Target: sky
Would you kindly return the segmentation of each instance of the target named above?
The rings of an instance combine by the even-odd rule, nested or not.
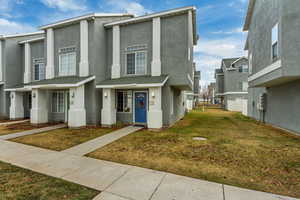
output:
[[[0,0],[0,34],[11,34],[36,31],[39,26],[54,22],[60,20],[93,12],[108,13],[114,12],[121,13],[131,13],[137,16],[170,9],[186,6],[196,6],[197,10],[197,33],[199,37],[198,43],[194,50],[194,59],[196,63],[196,68],[201,71],[201,85],[204,86],[215,81],[214,76],[214,70],[220,67],[222,58],[243,56],[246,54],[243,49],[247,35],[242,30],[247,9],[248,0],[166,0],[162,1],[154,0]]]

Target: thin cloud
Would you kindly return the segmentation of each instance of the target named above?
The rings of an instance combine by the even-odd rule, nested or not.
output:
[[[59,9],[59,10],[64,12],[69,11],[76,11],[85,10],[88,8],[85,5],[85,1],[83,0],[41,0],[42,3],[47,6],[51,8],[54,8]]]
[[[36,30],[37,29],[29,25],[25,24],[19,23],[2,18],[0,18],[0,30],[1,30],[0,34],[13,34],[20,33],[31,32]]]
[[[124,12],[136,15],[138,16],[143,15],[154,12],[150,10],[145,8],[143,5],[136,1],[126,0],[109,0],[105,3],[115,12]]]

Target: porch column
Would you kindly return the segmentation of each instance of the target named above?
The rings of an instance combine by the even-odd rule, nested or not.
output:
[[[80,23],[80,58],[79,71],[79,75],[83,77],[89,75],[89,60],[88,55],[89,57],[88,48],[88,24],[87,20],[81,20]]]
[[[0,39],[0,80],[2,83],[3,79],[3,55],[2,57],[3,52],[2,48],[3,48],[2,42]]]
[[[10,99],[11,103],[10,108],[10,119],[20,119],[24,118],[24,114],[23,99],[23,93],[21,92],[10,92]]]
[[[120,28],[117,24],[116,26],[113,26],[113,46],[112,51],[113,49],[112,56],[112,61],[111,76],[112,79],[119,78],[120,78],[120,44]]]
[[[24,83],[28,83],[31,82],[31,52],[30,43],[26,42],[25,45],[25,58],[24,75]]]
[[[46,79],[49,79],[54,78],[54,33],[52,28],[48,28],[46,32],[47,42],[47,57],[46,74]]]
[[[115,90],[113,89],[103,89],[103,105],[101,113],[101,122],[102,126],[109,126],[109,127],[116,123],[116,116],[115,97]]]
[[[81,86],[74,88],[70,88],[70,107],[68,113],[68,126],[71,127],[79,127],[86,126],[86,119],[85,100],[85,89],[83,84],[82,86]]]
[[[158,129],[162,128],[163,124],[162,118],[162,103],[161,105],[162,99],[162,88],[160,87],[155,87],[153,88],[149,88],[149,102],[148,119],[148,123],[147,121],[148,128],[153,129]]]
[[[31,118],[30,120],[32,124],[48,123],[48,99],[47,92],[46,90],[34,89],[32,91],[32,105],[31,114]]]

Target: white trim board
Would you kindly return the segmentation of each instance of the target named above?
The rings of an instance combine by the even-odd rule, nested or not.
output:
[[[248,92],[227,92],[223,93],[217,93],[216,96],[222,95],[226,95],[237,94],[248,94]]]
[[[21,41],[18,43],[21,44],[33,42],[43,40],[46,38],[44,37],[41,37],[37,38],[27,40]]]
[[[270,65],[258,72],[252,75],[248,78],[248,82],[252,81],[261,77],[269,73],[271,73],[271,72],[281,68],[282,67],[282,63],[281,60],[279,60]]]
[[[111,88],[111,89],[115,88],[116,89],[120,88],[121,89],[127,89],[144,88],[157,87],[161,87],[165,84],[169,77],[165,77],[167,78],[161,83],[157,83],[141,84],[134,83],[132,84],[123,84],[107,85],[97,85],[96,88],[107,89]]]
[[[2,35],[0,38],[1,39],[11,38],[18,37],[29,36],[33,35],[42,34],[45,32],[43,31],[36,31],[38,32],[24,33],[20,34],[6,35]]]
[[[78,87],[82,85],[95,79],[95,76],[90,77],[82,81],[75,84],[48,84],[38,85],[30,86],[26,86],[22,88],[18,88],[6,89],[3,91],[29,91],[33,89],[58,89],[71,88]]]
[[[134,17],[134,15],[126,13],[91,13],[93,14],[89,14],[77,17],[67,19],[63,20],[53,23],[41,26],[39,28],[43,30],[44,29],[46,29],[61,25],[72,23],[82,20],[86,20],[91,18],[100,17],[119,17],[123,16]]]

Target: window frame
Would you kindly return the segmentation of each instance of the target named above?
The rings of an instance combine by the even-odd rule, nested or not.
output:
[[[132,113],[133,107],[133,91],[131,90],[120,90],[116,91],[116,107],[117,113]],[[122,93],[123,97],[123,106],[122,111],[118,111],[118,102],[119,104],[118,98],[118,94],[121,93]],[[130,111],[128,112],[124,111],[126,107],[125,105],[124,107],[125,103],[124,93],[126,93],[127,95],[127,107],[130,107]],[[131,97],[131,101],[130,105],[128,99],[128,95],[129,93]],[[131,106],[128,106],[129,105]]]
[[[249,73],[249,66],[245,65],[247,64],[243,64],[239,66],[238,71],[240,73]]]
[[[139,51],[127,52],[125,54],[125,71],[126,76],[142,76],[147,74],[147,50],[137,50]],[[144,53],[145,55],[144,73],[142,74],[138,74],[136,73],[137,69],[136,67],[137,65],[137,54],[140,53]],[[134,54],[135,56],[134,74],[128,74],[128,70],[127,65],[128,67],[127,59],[127,55],[129,54]]]
[[[279,28],[279,23],[277,22],[276,21],[275,25],[272,26],[271,33],[271,59],[272,63],[278,60],[280,55],[279,54],[279,31],[280,33]],[[274,34],[273,36],[274,30],[277,30],[276,35],[277,33],[276,38],[278,40],[274,41],[273,42]],[[275,57],[274,54],[275,56],[273,49],[274,51],[274,46],[276,45],[277,47],[277,52],[276,50],[277,55]]]
[[[34,58],[32,61],[32,66],[33,64],[32,69],[33,73],[32,80],[35,81],[45,80],[46,78],[46,66],[44,60],[44,58]],[[39,65],[39,71],[38,75],[39,76],[38,78],[40,79],[36,79],[35,72],[36,74],[36,70],[35,66],[38,65]],[[43,68],[43,73],[42,73],[41,72],[41,64]],[[43,74],[44,76],[42,79],[41,76]]]
[[[61,114],[65,112],[65,92],[63,91],[54,91],[53,93],[52,91],[51,98],[51,112],[54,113],[59,113]],[[59,98],[59,94],[61,94],[63,98],[62,100],[63,100],[62,110],[61,112],[60,107],[59,102],[60,104]],[[57,95],[56,100],[56,109],[53,102],[54,102],[54,94],[56,94]],[[55,111],[54,109],[55,108]]]
[[[71,51],[69,52],[60,52],[59,55],[58,73],[58,76],[76,76],[77,72],[77,55],[76,51]],[[68,67],[68,73],[64,74],[62,74],[61,70],[62,60],[62,56],[70,55],[73,54],[74,54],[75,65],[74,67],[74,71],[71,75],[70,70],[72,68]]]

